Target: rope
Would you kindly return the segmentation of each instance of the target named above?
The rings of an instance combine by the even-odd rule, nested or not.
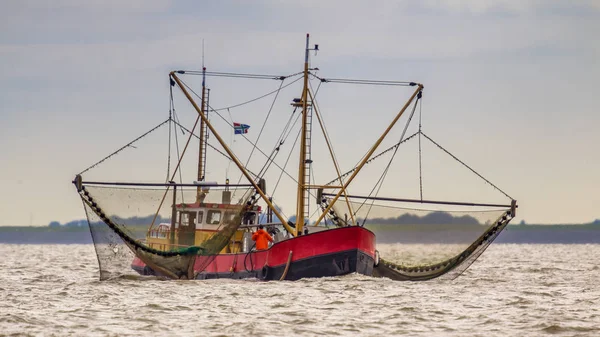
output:
[[[506,227],[512,218],[506,212],[496,220],[493,226],[489,228],[468,247],[459,254],[444,261],[431,265],[409,266],[405,266],[389,261],[382,259],[377,267],[383,267],[388,268],[396,273],[397,280],[422,280],[433,279],[449,272],[465,262],[472,256],[476,258],[489,246]],[[407,273],[402,275],[400,272]]]
[[[260,171],[259,170],[259,175],[262,177],[274,162],[275,158],[280,151],[281,146],[287,141],[287,139],[291,134],[291,129],[289,126],[294,115],[292,114],[286,126],[282,132],[276,146],[274,148],[271,153],[267,159],[267,161]],[[298,120],[301,115],[298,114],[294,123],[292,127],[296,124]],[[294,108],[294,113],[296,110]]]
[[[153,228],[155,222],[159,212],[170,188],[169,186],[168,186],[164,193],[161,201],[154,216],[151,224],[149,228],[149,230]],[[173,179],[177,171],[180,167],[181,162],[190,142],[192,133],[190,134],[184,148],[180,158],[179,159],[176,167],[171,178],[171,180]],[[200,119],[200,115],[198,115],[198,116],[193,127],[194,130],[197,125]],[[183,199],[183,191],[182,194],[182,202],[184,202]],[[181,170],[179,170],[180,174],[180,178],[181,176]]]
[[[276,90],[272,91],[268,93],[253,99],[237,104],[230,106],[214,109],[212,107],[208,107],[213,111],[216,112],[225,110],[238,107],[241,106],[254,102],[271,95],[277,93],[281,90],[286,88],[302,79],[300,77],[295,80],[284,86],[279,86],[281,87]],[[187,85],[185,86],[190,90],[191,90]]]
[[[113,222],[93,199],[84,186],[80,194],[83,202],[90,207],[99,218],[122,239],[127,243],[132,245],[136,248],[149,253],[165,257],[169,257],[182,255],[201,254],[205,249],[197,246],[193,246],[186,248],[179,249],[171,251],[162,251],[144,245],[135,240],[124,232],[118,225]]]
[[[327,78],[322,78],[313,73],[309,73],[313,76],[318,79],[323,83],[332,83],[355,84],[375,85],[396,86],[413,86],[418,85],[414,82],[402,81],[383,81],[379,80],[347,79],[337,79],[333,78],[325,79]]]
[[[422,155],[421,146],[422,124],[422,99],[419,106],[419,125],[418,130],[419,136],[418,140],[419,140],[418,144],[419,158],[419,173],[420,193],[420,199],[423,200],[423,192],[422,171]]]
[[[167,172],[166,176],[165,181],[168,182],[169,174],[170,174],[171,152],[171,146],[172,130],[171,128],[173,104],[173,97],[172,86],[169,86],[170,92],[169,113],[169,126],[168,145],[168,149],[167,168]]]
[[[180,155],[180,152],[178,140],[178,135],[176,131],[175,133],[175,139],[177,155],[178,162],[179,163],[182,159],[182,155]],[[180,183],[183,183],[182,176],[182,172],[181,168],[178,164],[177,168],[176,168],[174,174],[178,170]],[[183,191],[182,189],[181,191],[181,196],[182,202],[185,202]],[[173,111],[174,111],[174,115],[178,120],[178,118],[174,108]],[[182,131],[182,135],[184,135],[183,129]],[[175,125],[172,126],[175,128]],[[173,178],[172,176],[171,181]]]
[[[450,156],[468,169],[476,175],[482,179],[504,195],[508,198],[512,200],[514,200],[514,199],[487,179],[463,162],[444,148],[422,132],[420,132],[421,134],[435,145],[446,153]]]
[[[78,174],[81,175],[86,172],[100,164],[106,160],[117,154],[126,148],[131,146],[134,143],[148,135],[168,122],[169,122],[169,118],[153,128],[147,132],[138,137],[132,141],[128,143],[114,152],[110,154],[101,160],[87,168]]]
[[[186,132],[190,134],[197,139],[201,138],[198,135],[194,134],[188,129],[179,123],[175,121],[173,121],[175,125],[179,126],[182,130],[183,134]],[[231,159],[228,155],[209,143],[207,141],[206,143],[208,147],[209,147],[227,159],[231,160]],[[247,168],[245,169],[252,175],[256,177],[258,176],[258,175]]]
[[[317,87],[317,91],[314,91],[312,87],[312,83],[309,81],[310,90],[313,90],[313,94],[311,94],[312,102],[313,107],[323,133],[326,142],[327,142],[335,169],[336,169],[336,174],[340,174],[340,168],[338,160],[335,152],[333,149],[333,145],[326,126],[325,120],[323,115],[319,113],[320,109],[316,100],[316,96],[323,82],[319,82],[319,86]],[[351,216],[352,223],[356,224],[354,213],[347,197],[347,189],[344,193],[344,197],[349,212]],[[326,216],[333,215],[333,219],[339,218],[339,216],[336,209],[332,208],[333,214],[330,211]],[[341,176],[338,178],[340,186],[344,186],[344,182]],[[321,200],[317,200],[318,205],[322,203]],[[346,220],[344,220],[344,225],[348,225]],[[339,222],[333,221],[337,224]]]
[[[254,270],[254,262],[252,259],[252,255],[251,257],[252,250],[255,247],[256,243],[254,243],[247,253],[244,259],[244,270],[245,268],[246,272],[250,272]],[[250,271],[247,267],[247,260],[250,255],[251,270],[250,268]]]
[[[404,143],[415,137],[418,133],[419,132],[415,132],[415,133],[398,143],[397,143],[368,160],[366,163],[367,164],[371,163],[374,160],[378,158],[397,147],[403,143]],[[356,170],[356,165],[354,168],[341,175],[340,177],[343,178],[349,175]],[[326,185],[330,185],[339,180],[336,178],[325,184]]]
[[[267,122],[268,121],[279,94],[283,86],[284,80],[282,80],[273,100],[266,116],[262,125],[257,138],[255,142],[251,144],[254,145],[253,146],[244,166],[247,167],[251,159],[253,154],[257,147],[257,144],[263,132]],[[268,159],[269,159],[261,169],[259,172],[259,176],[263,175],[263,171],[267,165],[271,159],[271,156],[273,156],[273,151]],[[239,184],[242,178],[242,175],[240,175],[237,184]],[[276,148],[279,149],[279,147]]]
[[[286,277],[289,269],[292,258],[293,251],[290,250],[287,261],[286,266],[284,270],[282,275],[279,280],[281,281],[285,280]]]
[[[376,187],[377,189],[374,196],[377,196],[381,188],[386,177],[393,160],[398,151],[399,147],[396,147],[387,165],[379,179],[369,194],[370,198]],[[406,123],[403,131],[401,135],[399,143],[401,143],[405,135],[416,110],[417,105],[421,95],[419,94],[417,99],[414,104],[413,108],[409,117]],[[363,221],[363,227],[365,223],[372,208],[374,201],[373,201],[366,214]],[[355,216],[359,210],[363,207],[367,200],[365,200],[358,208],[355,212]]]
[[[230,129],[230,144],[229,146],[233,152],[233,146],[235,134],[235,130],[234,129]],[[226,171],[225,178],[228,179],[229,177],[229,171],[232,161],[232,159],[227,156],[227,157],[229,160],[228,165]],[[231,123],[233,124],[233,119],[230,111],[229,109],[227,110],[230,118]]]
[[[286,173],[285,168],[287,165],[290,159],[294,149],[296,145],[298,140],[301,133],[301,128],[298,132],[297,136],[291,149],[292,149],[289,153],[287,158],[282,169],[281,168],[281,173],[273,189],[272,195],[273,194],[274,194],[277,189],[277,188],[284,173]]]
[[[229,125],[233,127],[222,115],[218,113],[218,111],[209,106],[209,109],[214,112]],[[200,98],[200,96],[184,82],[182,81],[183,85],[198,98]],[[261,154],[267,158],[271,157],[269,156],[264,152],[259,148],[261,147],[257,147],[257,149]],[[289,177],[295,182],[297,183],[297,180],[292,176],[289,173],[285,172],[285,174]],[[242,134],[243,139],[244,139],[251,144],[252,144],[252,140],[251,142],[246,136]],[[273,162],[274,165],[280,169],[283,170],[277,163]],[[281,88],[281,89],[285,88],[285,86]],[[218,109],[221,110],[223,109]]]
[[[180,74],[193,75],[204,75],[214,77],[244,78],[249,79],[260,79],[281,80],[303,74],[303,71],[288,75],[280,76],[282,75],[276,75],[254,74],[241,73],[219,72],[200,71],[192,70],[188,71],[182,70],[175,71]]]

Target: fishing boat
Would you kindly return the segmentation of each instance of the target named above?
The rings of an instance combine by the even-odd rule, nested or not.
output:
[[[405,135],[423,93],[424,86],[417,82],[335,79],[320,77],[310,65],[310,54],[319,50],[318,44],[311,47],[307,33],[303,70],[293,75],[279,76],[215,72],[178,70],[169,73],[172,103],[174,89],[179,89],[198,115],[177,165],[164,182],[123,182],[87,181],[82,177],[88,170],[117,154],[165,123],[177,123],[170,110],[169,119],[79,174],[73,180],[85,208],[101,271],[101,279],[113,277],[117,266],[128,265],[138,273],[175,279],[256,278],[262,280],[295,280],[311,277],[332,277],[356,273],[368,276],[387,277],[396,280],[426,280],[446,275],[457,276],[477,258],[507,225],[516,214],[517,202],[492,184],[494,188],[507,196],[510,203],[482,203],[423,199],[421,185],[421,197],[416,199],[402,198],[398,196],[382,197],[373,192],[366,195],[350,194],[351,185],[364,167],[385,154],[391,154],[390,165],[400,145],[412,139],[419,139],[419,155],[421,150],[421,137],[431,141],[486,182],[491,183],[422,132],[420,122],[418,132],[409,137]],[[275,203],[274,193],[267,190],[266,173],[275,162],[271,154],[257,173],[253,173],[227,143],[208,117],[209,113],[219,113],[209,105],[210,90],[206,82],[209,76],[284,80],[296,75],[303,82],[301,94],[289,103],[299,119],[298,168],[293,192],[288,190],[283,194],[296,196],[294,219],[285,217]],[[413,89],[410,97],[356,165],[343,174],[318,107],[311,80],[321,83],[340,83],[357,85],[400,86]],[[424,243],[424,236],[439,243],[449,238],[450,232],[454,234],[451,250],[432,259],[402,261],[402,256],[386,255],[381,248],[387,245],[407,247],[415,242]],[[221,154],[235,165],[246,182],[233,184],[228,179],[222,184],[208,181],[206,177],[208,137],[216,139]],[[313,120],[315,116],[323,133],[323,138],[336,174],[328,183],[319,185],[311,182]],[[174,182],[188,145],[195,136],[198,140],[197,175],[192,183]],[[380,149],[385,139],[408,110],[409,116],[399,141],[386,149]],[[437,209],[418,209],[396,206],[415,203],[420,205],[467,207],[468,211],[457,211],[460,216]],[[269,234],[270,243],[267,248],[257,249],[252,238],[260,228]],[[187,75],[202,76],[202,94],[198,95],[181,78]],[[247,134],[249,126],[231,121],[230,125],[236,134]],[[279,138],[272,153],[278,153],[284,144],[284,138]],[[281,135],[290,136],[291,116]],[[309,212],[309,203],[312,199],[318,207],[314,214]],[[379,208],[388,218],[373,216]],[[472,214],[485,215],[486,221],[477,220]],[[390,164],[377,184],[382,184]],[[411,234],[416,241],[405,244]],[[434,233],[439,227],[442,237]]]

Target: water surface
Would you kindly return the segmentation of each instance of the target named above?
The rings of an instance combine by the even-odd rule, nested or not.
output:
[[[164,281],[143,277],[124,277],[102,282],[98,281],[98,269],[93,245],[4,245],[0,249],[0,334],[41,335],[131,336],[136,335],[207,336],[288,336],[292,335],[363,336],[386,335],[435,336],[600,336],[600,245],[536,245],[494,244],[461,276],[453,281],[398,282],[355,275],[337,278],[309,279],[294,282],[286,281],[261,282],[253,280]]]

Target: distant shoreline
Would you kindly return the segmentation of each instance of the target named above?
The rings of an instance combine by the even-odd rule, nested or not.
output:
[[[500,243],[539,244],[600,244],[600,225],[594,224],[587,224],[585,225],[509,225],[501,234],[495,242]],[[0,227],[0,244],[93,244],[89,228],[86,225],[77,227],[26,227],[20,226],[4,227]]]

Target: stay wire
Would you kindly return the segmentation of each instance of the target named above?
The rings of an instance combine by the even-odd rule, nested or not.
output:
[[[375,85],[398,86],[413,86],[418,85],[414,82],[406,81],[385,81],[379,80],[357,79],[345,79],[327,78],[323,78],[311,72],[310,74],[323,83],[332,83],[355,84]]]
[[[117,154],[128,147],[129,147],[136,142],[159,128],[170,121],[167,119],[156,126],[150,130],[138,137],[133,140],[117,150],[107,156],[101,160],[92,165],[79,173],[79,175],[81,175],[102,163],[113,156]]]
[[[253,99],[244,102],[229,106],[216,109],[210,107],[211,111],[217,112],[242,106],[248,104],[252,103],[261,99],[277,93],[281,90],[282,90],[288,87],[302,79],[301,77],[300,77],[289,83],[284,86],[279,86],[281,87],[276,90],[272,91],[268,93]]]
[[[296,183],[298,182],[285,171],[285,170],[293,152],[301,133],[301,129],[300,128],[294,142],[286,160],[276,183],[273,189],[272,195],[273,194],[274,195],[280,183],[282,177],[284,173],[291,177]]]
[[[216,113],[225,123],[232,127],[234,126],[230,124],[229,123],[217,110],[216,110],[209,106],[210,111],[212,111]],[[198,98],[200,98],[200,96],[184,82],[182,81],[183,85]],[[260,147],[257,147],[257,149],[261,154],[267,158],[269,158],[269,157],[265,152],[260,149]],[[253,144],[246,136],[242,134],[243,139],[247,141],[248,143]],[[291,178],[297,183],[297,180],[290,175],[290,174],[286,172],[286,176],[287,175]],[[280,169],[282,168],[275,162],[273,164],[279,168]],[[286,87],[282,87],[281,89],[285,88]],[[289,86],[290,84],[286,85]]]
[[[334,165],[339,168],[339,163],[335,152],[333,149],[333,145],[327,129],[323,114],[319,114],[317,118],[320,118],[323,130],[322,130],[325,138],[329,143],[331,150],[332,160],[334,161]],[[313,99],[312,104],[318,109],[314,111],[322,111],[318,105],[316,98],[322,83],[320,80],[317,90],[313,90],[312,83],[309,81],[310,88],[313,92]],[[344,186],[344,181],[341,175],[333,181],[339,181],[340,185]],[[349,213],[353,213],[352,209],[351,209],[349,204],[347,204]],[[313,174],[313,181],[317,181],[314,178],[314,170],[312,170]],[[329,216],[329,214],[326,215]]]
[[[396,147],[387,165],[379,179],[369,194],[370,198],[374,191],[377,187],[377,191],[374,193],[376,198],[381,188],[393,161],[398,151],[399,147]],[[421,95],[420,94],[415,102],[413,108],[409,117],[407,121],[404,129],[401,135],[399,143],[403,140],[414,114]],[[374,201],[374,199],[371,203],[363,220],[363,227],[365,223],[372,208]],[[360,205],[356,211],[357,213],[367,201],[366,198],[361,205]]]
[[[225,158],[229,160],[233,160],[228,155],[214,146],[207,142],[207,146],[223,156]],[[182,125],[175,121],[173,123],[180,127],[183,131],[183,135],[184,134],[186,133],[184,132],[191,133],[191,131]],[[246,168],[250,174],[256,177],[258,175]],[[201,139],[200,138],[197,134],[193,134],[191,135],[197,139]]]
[[[418,130],[419,136],[418,140],[419,162],[419,174],[420,192],[420,196],[421,202],[423,199],[423,190],[422,169],[422,152],[421,145],[422,125],[422,97],[419,103],[419,123]]]
[[[182,162],[181,161],[181,157],[180,150],[178,142],[178,134],[176,128],[176,124],[179,124],[178,123],[174,121],[173,127],[175,136],[175,140],[176,148],[178,163]],[[181,184],[183,183],[182,178],[182,171],[180,163],[175,170],[178,170],[180,182]],[[181,190],[181,195],[182,201],[180,202],[184,202],[183,189],[179,189]],[[176,115],[177,117],[175,109],[173,104],[173,111],[175,117]],[[183,131],[182,129],[182,134],[184,134]]]
[[[463,162],[439,144],[425,134],[425,133],[421,132],[422,135],[447,154],[457,161],[476,175],[487,183],[489,184],[508,198],[512,200],[515,200],[498,187],[485,178],[469,166]]]
[[[231,128],[230,133],[230,149],[231,147],[233,152],[233,146],[235,134],[235,130]],[[229,171],[232,161],[232,159],[228,157],[229,159],[228,165],[226,171],[226,179],[230,178],[229,177]],[[231,113],[229,109],[227,109],[232,125],[233,123],[233,119]]]
[[[284,144],[287,139],[291,134],[291,128],[289,128],[289,132],[286,135],[282,134],[281,137],[283,137],[281,141],[279,141],[279,145],[275,148],[273,150],[271,154],[272,158],[268,158],[267,163],[263,167],[259,173],[259,176],[262,177],[274,162],[275,156],[279,153],[280,147],[280,146]],[[296,125],[301,115],[299,114],[298,114],[294,123],[292,127]],[[293,146],[288,156],[288,160],[293,151]],[[275,191],[275,188],[272,193],[273,195]],[[286,160],[286,164],[287,166],[287,162]],[[281,178],[281,173],[280,176]],[[238,183],[239,185],[239,180]]]
[[[177,70],[176,73],[184,75],[205,75],[211,77],[226,77],[233,78],[256,79],[281,80],[296,76],[303,74],[303,71],[288,75],[277,75],[255,74],[240,73],[222,72],[216,72],[196,70]]]
[[[173,95],[172,86],[169,86],[170,90],[169,114],[169,123],[168,130],[169,128],[168,143],[168,149],[167,168],[167,172],[165,181],[168,182],[169,177],[170,173],[171,156],[171,152],[172,124],[171,125],[172,120],[173,98]]]
[[[412,139],[419,134],[416,131],[415,133],[408,137],[402,141],[393,145],[385,150],[374,156],[365,163],[365,165],[370,163],[374,160],[377,159],[385,154],[390,151],[395,149],[396,148],[400,145]],[[355,167],[341,175],[342,179],[343,178],[355,171],[359,163],[363,160],[365,155],[363,155],[362,159],[358,161]],[[330,185],[339,180],[340,179],[336,178],[332,180],[325,184],[326,186]]]
[[[280,92],[285,81],[281,79],[279,88],[278,88],[268,111],[255,142],[252,145],[252,149],[245,163],[244,167],[247,167],[251,159],[253,154],[257,147],[257,145],[261,137],[265,127],[269,119]],[[259,171],[259,175],[264,174],[263,170],[269,161],[266,162],[264,167]],[[241,174],[237,183],[238,185],[242,178]],[[269,156],[269,160],[275,160],[271,159]],[[271,156],[274,154],[272,152]]]

